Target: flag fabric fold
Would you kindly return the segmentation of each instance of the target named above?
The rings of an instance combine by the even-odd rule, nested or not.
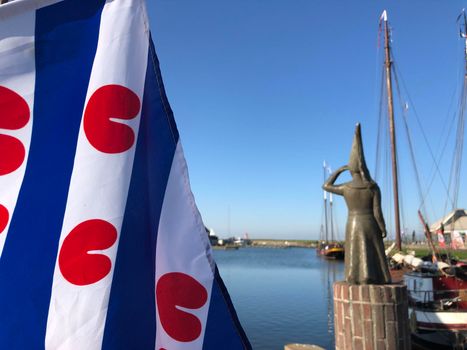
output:
[[[251,349],[213,259],[207,235],[190,189],[187,167],[173,115],[164,90],[159,65],[150,34],[144,0],[17,0],[0,6],[0,349],[22,349]]]

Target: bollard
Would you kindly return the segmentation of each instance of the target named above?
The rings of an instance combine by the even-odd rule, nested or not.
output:
[[[410,350],[411,346],[408,316],[408,302],[406,285],[397,284],[377,285],[350,285],[346,282],[342,281],[334,283],[334,317],[336,350]]]

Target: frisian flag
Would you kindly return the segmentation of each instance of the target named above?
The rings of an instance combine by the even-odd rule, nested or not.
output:
[[[163,87],[157,59],[151,40],[144,0],[17,0],[0,6],[0,349],[16,350],[55,349],[157,349],[251,349],[250,345],[241,327],[212,257],[207,235],[189,186],[187,169],[175,122]]]
[[[451,248],[456,250],[459,249],[464,249],[465,247],[464,242],[460,233],[458,230],[453,230],[451,233]]]
[[[436,231],[437,234],[439,247],[443,248],[447,247],[446,246],[444,235],[444,229],[440,229]]]

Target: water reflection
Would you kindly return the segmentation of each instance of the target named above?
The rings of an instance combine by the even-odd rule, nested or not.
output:
[[[327,309],[326,307],[327,317],[327,332],[330,338],[334,338],[334,321],[333,298],[333,284],[334,282],[343,278],[342,271],[343,264],[342,261],[332,260],[326,260],[324,266],[321,270],[321,280],[322,284],[326,286],[326,301]]]
[[[229,291],[243,326],[255,350],[264,350],[283,349],[284,344],[295,342],[316,344],[328,349],[334,348],[333,302],[332,289],[333,282],[343,279],[343,263],[339,261],[325,260],[317,256],[314,249],[291,248],[285,249],[246,248],[238,250],[215,250],[214,255],[219,267],[220,272]]]

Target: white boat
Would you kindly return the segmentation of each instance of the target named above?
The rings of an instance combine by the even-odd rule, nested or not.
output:
[[[432,272],[425,273],[416,271],[404,274],[404,280],[408,288],[409,296],[409,317],[412,334],[415,344],[422,348],[437,349],[464,349],[467,337],[467,283],[465,279],[457,276],[449,276],[441,273],[437,274]]]

